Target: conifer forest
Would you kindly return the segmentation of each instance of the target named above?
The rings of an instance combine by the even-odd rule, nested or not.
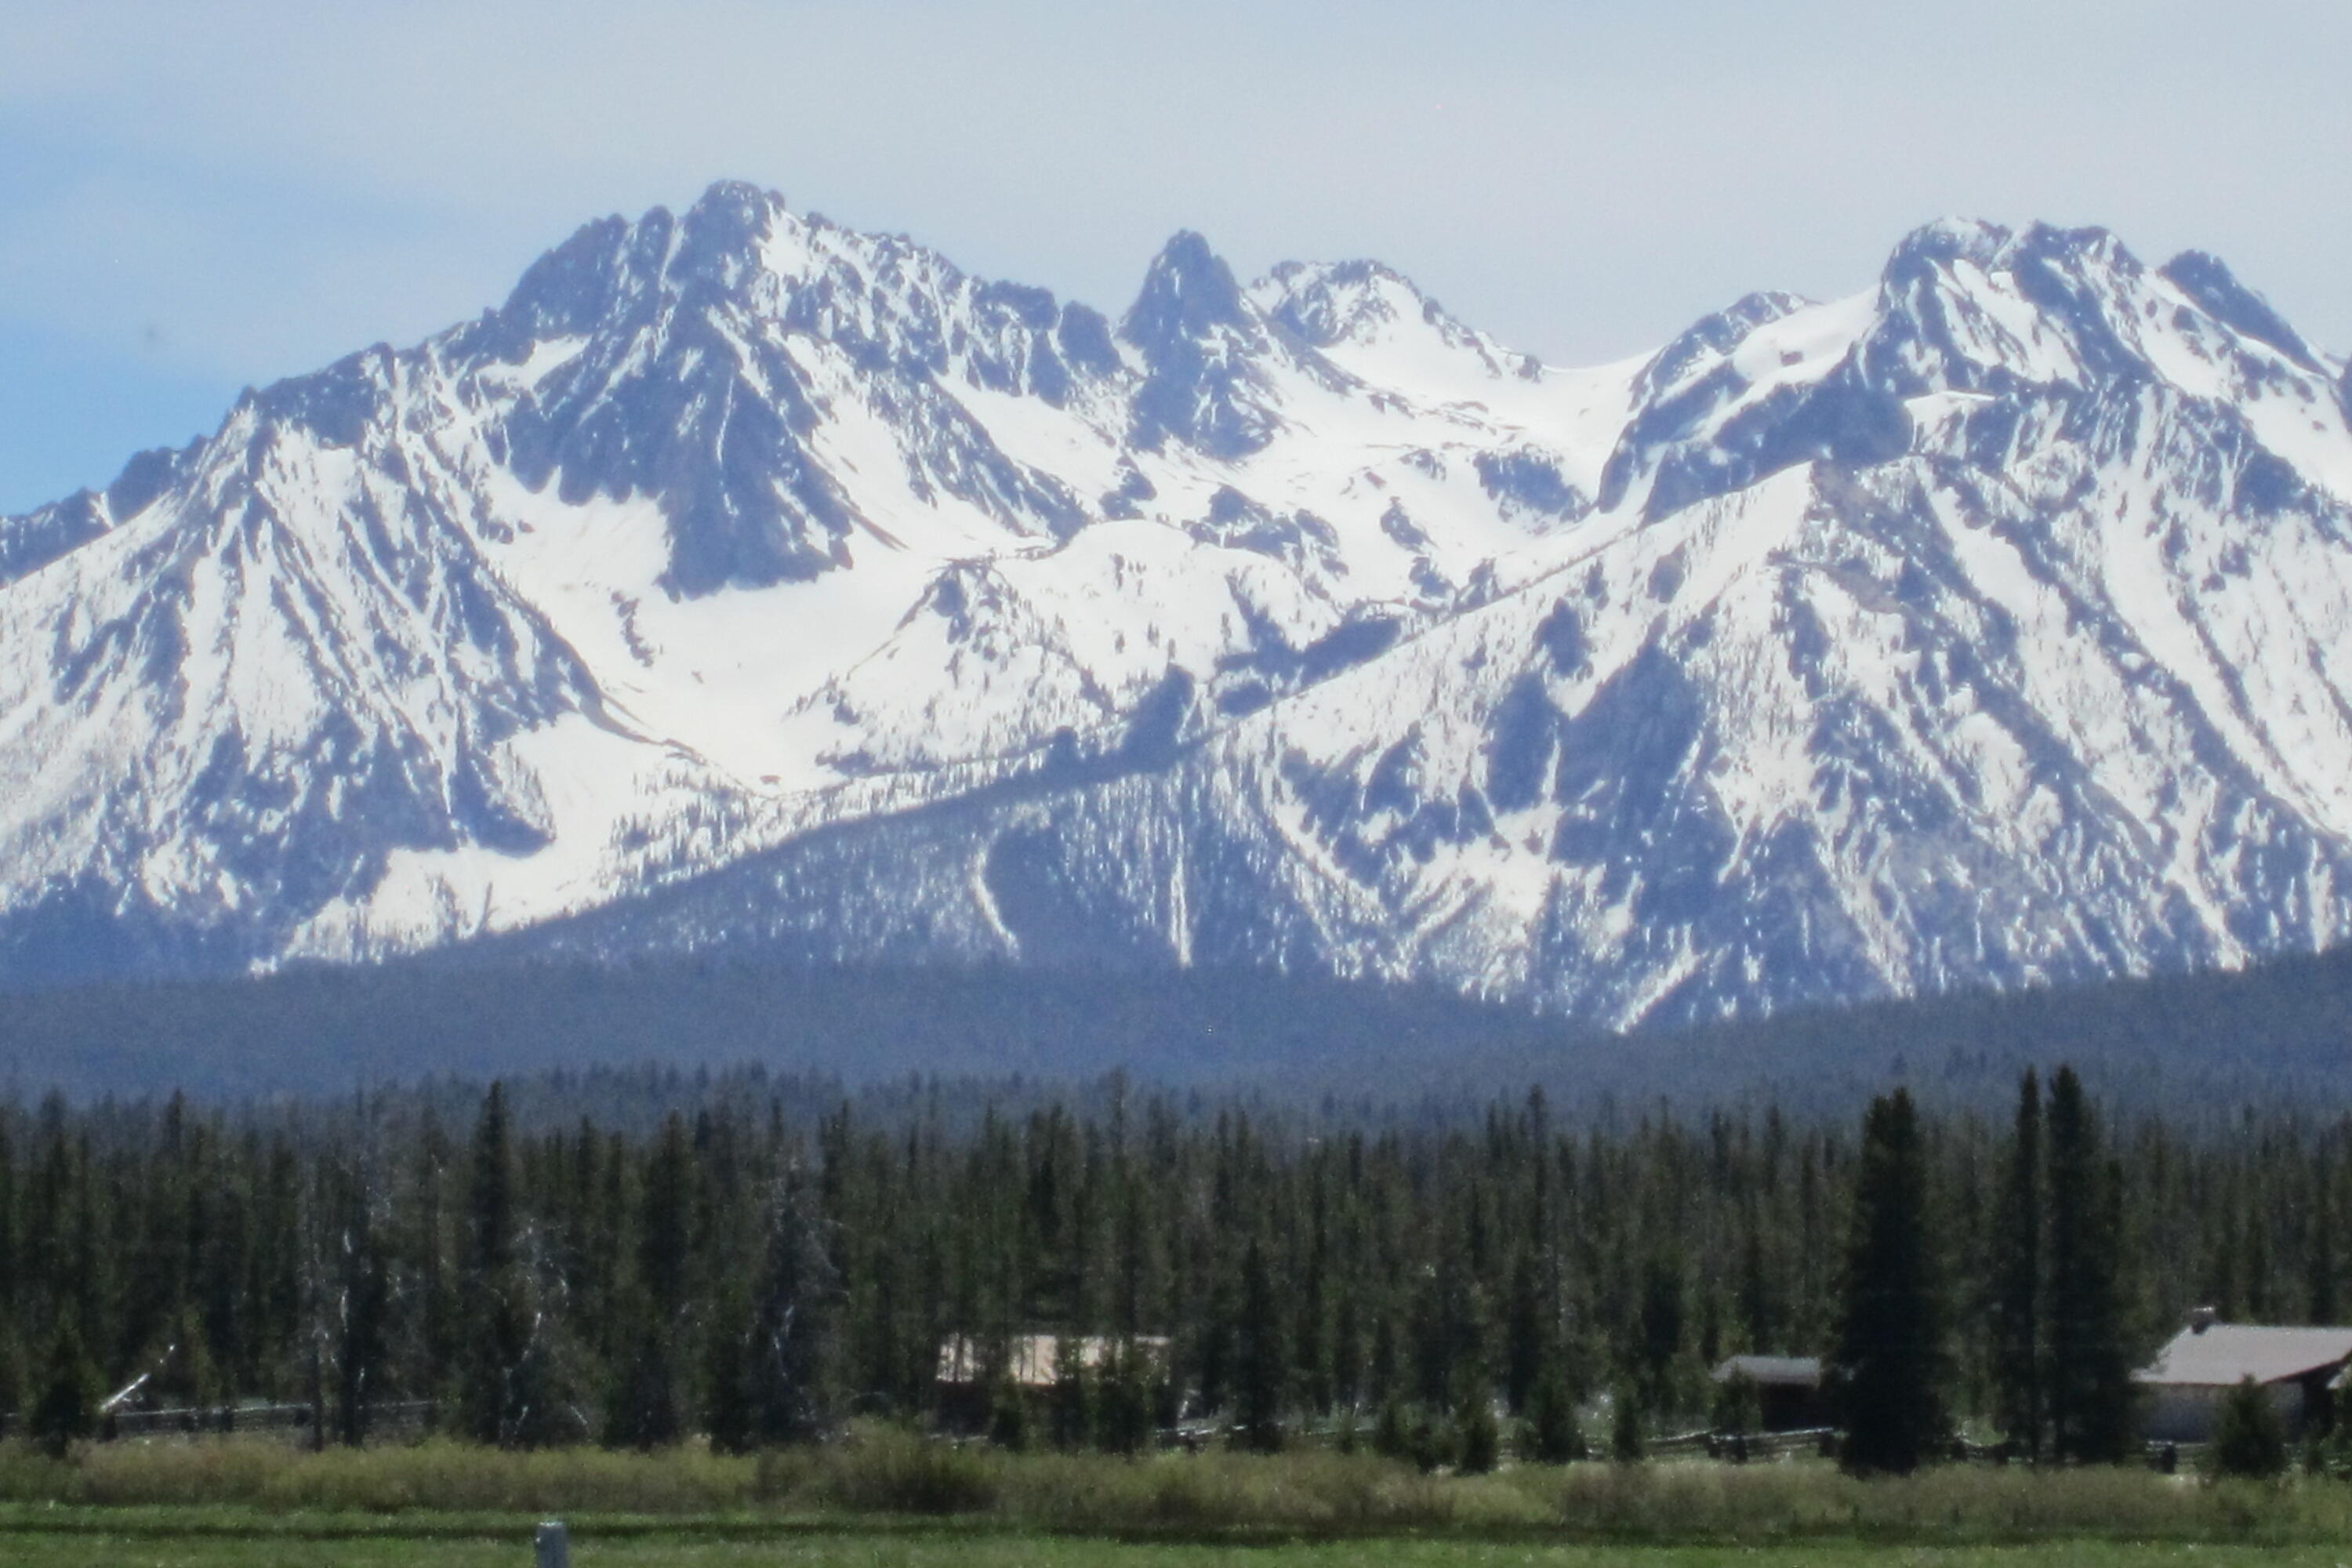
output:
[[[2193,1306],[2277,1323],[2341,1320],[2347,1271],[2337,1226],[2352,1207],[2352,1123],[2265,1111],[2198,1127],[2103,1116],[2095,1091],[2068,1070],[2021,1083],[2013,1115],[1920,1110],[1899,1092],[1843,1121],[1744,1109],[1570,1117],[1535,1092],[1465,1114],[1377,1116],[1149,1094],[1115,1081],[1067,1095],[913,1082],[830,1102],[753,1071],[691,1080],[663,1072],[387,1091],[331,1105],[18,1104],[0,1109],[0,1405],[18,1433],[94,1435],[105,1396],[145,1378],[125,1408],[304,1405],[318,1443],[384,1441],[389,1415],[485,1444],[759,1447],[814,1439],[859,1415],[950,1426],[1013,1444],[1135,1449],[1181,1422],[1205,1422],[1238,1446],[1276,1447],[1309,1431],[1395,1447],[1442,1433],[1470,1463],[1496,1432],[1555,1458],[1739,1417],[1708,1368],[1738,1351],[1826,1356],[1844,1370],[1853,1440],[1899,1469],[1961,1426],[2060,1458],[2118,1458],[2131,1436],[2127,1374]],[[1013,1344],[1040,1333],[1064,1336],[1051,1380],[1013,1387]],[[969,1346],[974,1401],[951,1404],[940,1347]],[[1073,1351],[1080,1333],[1111,1348],[1093,1361]]]

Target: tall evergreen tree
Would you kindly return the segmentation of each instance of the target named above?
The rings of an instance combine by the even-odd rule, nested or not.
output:
[[[2305,1259],[2307,1321],[2316,1325],[2334,1325],[2340,1318],[2333,1194],[2335,1180],[2332,1161],[2323,1150],[2313,1175],[2306,1223]]]
[[[827,1416],[820,1376],[835,1282],[828,1252],[798,1173],[788,1172],[778,1183],[769,1205],[765,1251],[754,1300],[747,1366],[751,1437],[760,1445],[809,1442],[822,1435]]]
[[[751,1329],[749,1291],[731,1279],[721,1288],[713,1305],[713,1321],[706,1341],[706,1379],[705,1427],[714,1451],[739,1455],[751,1450],[755,1443],[751,1408],[749,1352]]]
[[[1639,1321],[1639,1354],[1644,1406],[1664,1412],[1674,1408],[1671,1382],[1674,1364],[1684,1346],[1686,1304],[1685,1275],[1681,1259],[1664,1249],[1653,1251],[1643,1262]]]
[[[675,1442],[685,1428],[680,1344],[687,1331],[694,1167],[683,1120],[674,1113],[666,1119],[646,1164],[638,1236],[636,1288],[624,1298],[631,1335],[608,1405],[605,1438],[608,1445],[648,1449]]]
[[[2044,1379],[2052,1452],[2063,1461],[2112,1463],[2128,1457],[2136,1437],[2130,1353],[2119,1275],[2121,1246],[2118,1179],[2103,1160],[2094,1114],[2074,1069],[2063,1065],[2052,1079],[2049,1110],[2049,1249]]]
[[[390,1288],[384,1258],[378,1242],[370,1185],[362,1172],[338,1171],[333,1201],[336,1209],[333,1318],[334,1356],[337,1373],[335,1407],[337,1437],[353,1447],[366,1440],[372,1400],[379,1396],[387,1353],[387,1321]]]
[[[463,1281],[465,1329],[460,1350],[467,1364],[463,1384],[463,1428],[475,1441],[505,1447],[520,1445],[538,1406],[530,1363],[533,1327],[527,1301],[527,1284],[518,1260],[511,1133],[503,1082],[492,1083],[480,1109],[469,1153]]]
[[[16,1202],[17,1181],[8,1114],[0,1111],[0,1325],[15,1325],[26,1291],[24,1283],[28,1261],[19,1247]]]
[[[1929,1229],[1925,1150],[1913,1104],[1906,1089],[1874,1099],[1866,1115],[1856,1172],[1852,1239],[1847,1255],[1843,1311],[1835,1359],[1846,1426],[1845,1464],[1857,1472],[1908,1473],[1929,1457],[1950,1426],[1942,1397],[1946,1366],[1939,1296]]]
[[[1544,1268],[1534,1248],[1520,1248],[1512,1270],[1506,1318],[1505,1391],[1507,1406],[1515,1415],[1525,1414],[1539,1374],[1553,1355],[1556,1321],[1544,1288]]]
[[[24,1405],[26,1377],[25,1349],[19,1334],[17,1319],[11,1313],[0,1311],[0,1426],[5,1426]]]
[[[70,1315],[61,1317],[51,1345],[42,1389],[29,1414],[26,1431],[36,1443],[53,1457],[62,1457],[73,1443],[90,1436],[97,1429],[100,1404],[103,1398],[99,1370],[91,1358],[76,1320]]]
[[[2030,1068],[2022,1075],[2011,1145],[1992,1224],[1989,1303],[1990,1372],[1995,1420],[2005,1439],[2029,1461],[2038,1463],[2044,1451],[2046,1432],[2042,1379],[2045,1365],[2041,1321],[2042,1267],[2042,1100],[2037,1073]]]
[[[1263,1244],[1254,1237],[1246,1248],[1242,1269],[1240,1307],[1235,1325],[1238,1439],[1246,1447],[1261,1453],[1280,1449],[1284,1436],[1281,1421],[1286,1396],[1286,1358],[1275,1283]]]

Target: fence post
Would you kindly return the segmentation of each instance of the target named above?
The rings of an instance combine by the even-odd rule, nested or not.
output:
[[[548,1521],[538,1525],[535,1540],[535,1568],[569,1568],[567,1527],[560,1521]]]

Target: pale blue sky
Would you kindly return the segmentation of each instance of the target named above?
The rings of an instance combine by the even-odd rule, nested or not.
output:
[[[713,177],[747,177],[845,223],[911,233],[975,271],[1043,284],[1117,312],[1168,232],[1197,226],[1245,273],[1288,257],[1378,256],[1510,344],[1569,363],[1637,353],[1750,288],[1832,295],[1866,286],[1902,232],[1941,214],[2107,225],[2151,261],[2189,246],[2215,250],[2322,346],[2352,349],[2352,5],[2324,3],[1155,3],[830,4],[200,0],[0,0],[0,511],[106,480],[133,449],[210,430],[241,385],[306,371],[370,342],[408,342],[497,301],[531,258],[593,215],[688,202]]]

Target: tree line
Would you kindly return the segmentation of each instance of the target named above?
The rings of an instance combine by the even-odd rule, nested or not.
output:
[[[1118,1062],[1160,1084],[1218,1094],[1252,1083],[1292,1102],[1355,1098],[1371,1082],[1390,1100],[1477,1100],[1540,1083],[1563,1104],[1669,1096],[1690,1116],[1717,1104],[1771,1097],[1793,1115],[1845,1115],[1887,1081],[1906,1081],[1922,1099],[2000,1115],[2023,1066],[2064,1058],[2095,1077],[2111,1105],[2188,1116],[2210,1103],[2352,1103],[2352,947],[2217,971],[1777,1009],[1768,1018],[1678,1018],[1672,1006],[1632,1036],[1423,984],[1387,984],[1210,965],[1167,972],[812,964],[758,942],[593,963],[532,959],[533,931],[375,963],[295,965],[268,975],[104,982],[0,990],[0,1083],[92,1100],[176,1083],[206,1099],[337,1095],[361,1084],[446,1074],[520,1079],[554,1066],[760,1062],[866,1086],[909,1072],[1083,1079]],[[28,961],[0,934],[0,974]]]
[[[843,1101],[810,1114],[745,1078],[644,1079],[646,1105],[605,1118],[519,1118],[510,1089],[397,1091],[262,1114],[191,1104],[0,1107],[0,1405],[24,1431],[89,1432],[103,1395],[145,1374],[141,1399],[192,1407],[258,1398],[311,1405],[320,1440],[362,1444],[388,1401],[428,1400],[442,1428],[488,1444],[655,1447],[698,1436],[733,1451],[814,1437],[847,1415],[937,1416],[940,1346],[962,1337],[997,1384],[987,1419],[1003,1440],[1134,1447],[1179,1416],[1210,1415],[1262,1447],[1314,1420],[1400,1449],[1446,1442],[1475,1462],[1504,1412],[1548,1458],[1585,1449],[1578,1415],[1603,1399],[1620,1452],[1663,1427],[1741,1418],[1707,1371],[1729,1353],[1825,1354],[1840,1371],[1857,1464],[1907,1468],[1973,1416],[2035,1458],[2112,1459],[2132,1442],[2127,1373],[2194,1304],[2244,1321],[2333,1321],[2346,1284],[2336,1217],[2352,1211],[2352,1121],[2252,1111],[2231,1123],[2105,1125],[2079,1079],[2061,1069],[2047,1089],[2029,1073],[2011,1118],[1924,1112],[1902,1093],[1875,1100],[1859,1128],[1757,1106],[1570,1124],[1537,1091],[1454,1118],[1371,1121],[1131,1091],[975,1104],[915,1087],[883,1109]],[[1003,1387],[1017,1335],[1097,1335],[1115,1350],[1097,1365],[1069,1352],[1042,1405]]]

